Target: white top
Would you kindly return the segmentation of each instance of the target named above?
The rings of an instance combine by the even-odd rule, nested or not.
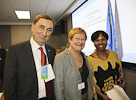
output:
[[[38,98],[41,98],[46,97],[46,93],[45,90],[46,92],[45,87],[45,83],[43,79],[41,79],[41,52],[38,48],[42,46],[40,46],[34,41],[33,37],[31,37],[30,42],[33,54],[36,67],[37,74],[38,80],[38,90],[39,88]],[[45,54],[45,55],[47,55],[46,50],[44,44],[42,47]],[[46,56],[46,59],[48,65],[48,57]]]

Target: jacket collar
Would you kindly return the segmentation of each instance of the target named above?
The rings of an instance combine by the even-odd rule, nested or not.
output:
[[[64,52],[68,60],[72,66],[75,70],[76,72],[74,73],[78,73],[78,75],[81,79],[81,75],[78,68],[76,63],[71,53],[68,49],[67,47]]]

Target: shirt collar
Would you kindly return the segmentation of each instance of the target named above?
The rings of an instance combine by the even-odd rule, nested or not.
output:
[[[33,37],[31,37],[30,42],[32,47],[34,51],[38,49],[40,47],[44,48],[44,44],[43,46],[38,45],[34,40]]]

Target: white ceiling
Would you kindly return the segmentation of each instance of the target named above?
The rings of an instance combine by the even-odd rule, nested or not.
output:
[[[63,19],[72,12],[79,6],[84,2],[87,0],[0,0],[0,25],[27,25],[31,24],[35,16],[39,14],[46,14],[50,16],[57,22],[58,22],[62,19]],[[15,13],[15,10],[29,10],[31,15],[31,19],[29,20],[22,20],[17,19],[17,17]]]

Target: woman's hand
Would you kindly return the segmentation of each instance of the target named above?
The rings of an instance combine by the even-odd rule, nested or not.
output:
[[[96,86],[94,86],[97,93],[99,95],[104,99],[102,100],[113,100],[111,99],[106,95],[101,92],[101,90],[100,92]]]
[[[123,75],[121,75],[118,80],[118,81],[122,81],[124,82],[120,85],[123,87],[124,87],[126,82]]]
[[[103,100],[113,100],[111,99],[106,95],[104,95],[102,96]]]

